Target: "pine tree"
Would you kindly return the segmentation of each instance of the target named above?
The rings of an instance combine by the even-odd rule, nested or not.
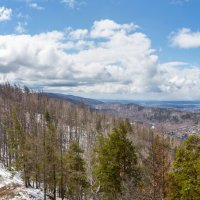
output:
[[[32,160],[31,159],[32,150],[28,140],[30,136],[23,128],[22,124],[18,118],[15,110],[12,113],[13,130],[12,137],[13,135],[11,146],[12,144],[12,150],[14,154],[15,162],[12,163],[16,164],[13,166],[18,170],[24,171],[23,172],[23,177],[25,182],[25,186],[28,187],[30,186],[30,181]]]
[[[168,198],[166,199],[173,200],[199,200],[200,198],[200,136],[194,135],[192,135],[185,141],[183,146],[177,149],[176,157],[175,161],[173,165],[173,169],[169,175],[169,189]]]
[[[66,185],[67,187],[66,192],[68,199],[73,200],[79,200],[86,199],[87,189],[88,191],[89,184],[87,180],[86,172],[85,163],[84,159],[82,158],[83,150],[82,150],[77,142],[72,141],[70,144],[69,148],[65,154],[65,163]]]
[[[121,123],[118,128],[114,129],[108,138],[104,138],[100,137],[99,146],[96,150],[97,156],[96,161],[97,163],[94,170],[94,175],[96,179],[97,187],[99,187],[102,198],[106,200],[114,200],[122,198],[124,188],[123,187],[124,183],[131,181],[132,187],[137,186],[140,181],[140,170],[138,166],[136,152],[134,147],[131,142],[127,138],[127,129],[124,123]]]
[[[56,171],[58,163],[59,163],[58,158],[58,149],[57,147],[56,149],[57,145],[56,128],[52,119],[48,111],[47,110],[45,114],[45,118],[47,125],[46,135],[45,142],[45,159],[44,161],[49,164],[45,166],[47,174],[46,175],[46,180],[48,184],[49,189],[53,194],[53,198],[56,199],[56,195],[57,177],[57,171]]]

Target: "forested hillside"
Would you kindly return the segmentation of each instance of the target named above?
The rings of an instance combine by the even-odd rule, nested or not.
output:
[[[193,126],[196,125],[200,124],[200,117],[199,113],[194,113],[172,109],[166,108],[146,107],[135,104],[115,104],[117,103],[111,104],[98,104],[91,106],[97,110],[102,111],[107,113],[111,113],[116,116],[124,117],[125,118],[129,118],[130,120],[140,122],[146,124],[152,124],[159,125],[165,127],[166,131],[169,131],[177,129],[181,127]]]
[[[44,194],[43,200],[48,198],[55,199],[59,198],[73,200],[118,200],[142,199],[147,200],[151,199],[155,200],[168,199],[189,199],[198,200],[200,192],[200,150],[200,138],[197,136],[191,136],[183,145],[175,139],[164,135],[162,129],[155,131],[144,127],[140,125],[131,125],[127,119],[117,118],[111,115],[103,113],[99,113],[87,107],[82,103],[75,105],[60,99],[50,99],[45,94],[32,91],[26,87],[22,89],[17,86],[13,86],[7,83],[0,86],[0,162],[10,170],[15,170],[21,173],[24,183],[27,188],[39,188],[43,190]],[[195,165],[188,171],[189,165]],[[176,157],[175,155],[175,149],[178,149]]]

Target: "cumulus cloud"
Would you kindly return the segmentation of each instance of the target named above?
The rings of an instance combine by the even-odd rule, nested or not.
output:
[[[11,19],[12,13],[12,9],[4,7],[0,7],[0,22],[5,21],[7,21]]]
[[[91,31],[91,37],[96,38],[103,38],[112,37],[116,32],[127,33],[128,33],[140,27],[132,23],[128,24],[118,24],[115,22],[111,20],[105,19],[107,20],[95,21]]]
[[[78,30],[71,31],[69,35],[71,36],[71,39],[80,40],[81,39],[85,39],[83,38],[87,37],[88,33],[88,30],[86,29],[76,29]]]
[[[200,97],[199,91],[200,79],[200,68],[196,66],[191,66],[191,65],[187,63],[177,62],[169,62],[171,63],[167,63],[161,64],[158,68],[158,74],[157,76],[159,80],[158,81],[159,87],[163,94],[166,95],[172,99],[199,99]]]
[[[133,24],[119,24],[110,20],[95,21],[91,29],[76,29],[78,30],[69,29],[66,31],[55,31],[33,35],[23,34],[25,35],[0,35],[0,82],[11,81],[36,87],[41,86],[44,90],[62,92],[67,92],[72,91],[76,93],[86,93],[91,94],[98,93],[103,95],[108,94],[124,94],[123,96],[133,95],[134,96],[141,95],[145,97],[164,95],[168,98],[174,98],[178,95],[183,95],[182,98],[186,97],[186,94],[190,94],[192,98],[199,94],[198,89],[200,82],[200,69],[194,66],[190,66],[186,63],[178,62],[159,64],[159,59],[155,51],[151,46],[151,40],[143,33],[137,30],[137,26]]]
[[[195,48],[200,47],[200,32],[193,32],[189,29],[187,28],[184,28],[180,29],[177,33],[173,33],[170,38],[172,46],[182,48],[188,49],[191,48]]]

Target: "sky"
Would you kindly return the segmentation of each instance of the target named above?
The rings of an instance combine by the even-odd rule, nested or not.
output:
[[[42,90],[48,92],[53,92],[76,95],[99,99],[167,100],[200,100],[200,11],[200,0],[0,0],[0,83],[10,82],[21,86],[25,85],[35,90]]]

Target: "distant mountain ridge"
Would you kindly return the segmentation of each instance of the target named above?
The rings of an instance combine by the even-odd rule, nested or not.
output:
[[[166,101],[166,105],[164,107],[161,103],[159,106],[158,102],[149,101],[149,103],[145,102],[145,101],[141,103],[137,101],[125,101],[121,100],[111,101],[110,102],[105,100],[104,102],[99,100],[70,95],[66,95],[57,93],[47,93],[47,96],[51,98],[61,99],[70,102],[74,104],[78,104],[82,102],[86,105],[97,111],[102,112],[109,113],[114,115],[118,117],[128,118],[137,121],[151,123],[162,123],[166,122],[170,123],[182,123],[186,121],[195,122],[200,121],[200,114],[196,114],[183,109],[180,105],[171,105],[168,107],[169,102]],[[188,106],[186,104],[186,109]],[[184,103],[183,106],[184,108]]]
[[[70,95],[66,95],[54,93],[47,93],[47,96],[51,98],[61,99],[70,102],[74,104],[80,104],[82,101],[86,106],[90,106],[91,110],[98,112],[101,112],[113,115],[120,118],[127,118],[134,122],[141,123],[148,126],[156,125],[154,126],[161,126],[169,132],[174,132],[178,135],[179,130],[183,128],[186,133],[186,128],[190,132],[197,132],[200,128],[200,114],[199,110],[200,102],[193,102],[193,105],[188,102],[182,101],[184,102],[168,101],[165,102],[161,101],[142,101],[108,100],[109,101],[103,100],[97,100]],[[193,106],[197,103],[197,107]]]
[[[150,100],[101,100],[104,102],[110,104],[116,104],[114,103],[122,104],[126,104],[124,105],[130,104],[134,104],[139,105],[145,107],[159,108],[174,109],[182,111],[197,113],[200,113],[200,102],[199,100],[189,101],[186,100],[182,101],[168,101]]]
[[[61,94],[59,93],[46,93],[47,96],[51,98],[62,99],[60,100],[65,100],[74,104],[78,104],[81,102],[88,106],[99,105],[106,104],[113,105],[111,104],[128,105],[132,105],[146,107],[153,108],[172,109],[178,110],[186,112],[200,113],[200,101],[157,101],[133,100],[119,100],[95,99],[87,98],[78,96]]]
[[[54,98],[67,101],[72,103],[74,104],[78,104],[82,102],[86,105],[89,106],[101,104],[105,103],[103,101],[87,98],[71,95],[68,95],[56,93],[46,93],[46,95],[50,98]]]

